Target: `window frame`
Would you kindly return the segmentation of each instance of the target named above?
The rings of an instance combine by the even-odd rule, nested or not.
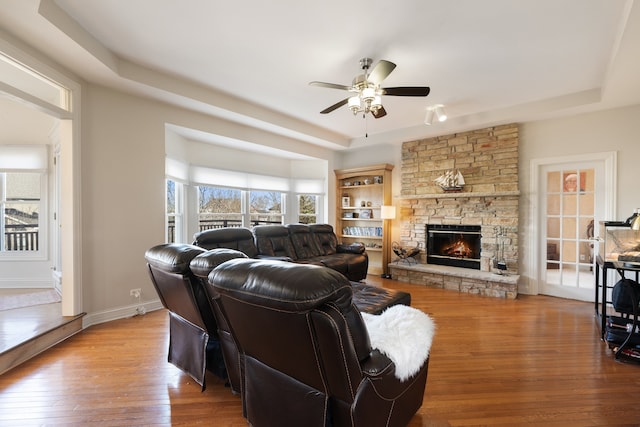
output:
[[[323,199],[321,195],[316,194],[304,193],[296,193],[296,209],[295,213],[297,222],[300,223],[309,224],[309,222],[305,222],[301,221],[301,218],[304,217],[314,216],[316,220],[315,223],[318,223],[318,220],[321,215],[321,204]],[[307,214],[301,213],[300,207],[300,203],[301,197],[305,197],[303,196],[310,197],[315,197],[315,206],[313,214]]]
[[[30,170],[12,171],[0,170],[0,261],[31,260],[43,261],[47,259],[50,239],[48,233],[49,228],[48,225],[49,218],[48,209],[48,202],[49,198],[48,189],[48,172],[39,170]],[[5,244],[5,208],[7,207],[6,192],[6,173],[23,173],[36,174],[40,176],[40,197],[38,209],[38,250],[22,250],[8,251],[4,250]]]

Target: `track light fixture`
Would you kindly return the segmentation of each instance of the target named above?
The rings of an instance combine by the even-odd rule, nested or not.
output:
[[[435,105],[427,108],[424,123],[427,125],[431,125],[435,115],[439,122],[443,122],[447,120],[447,115],[444,109],[444,105]]]
[[[427,125],[431,125],[433,121],[434,115],[434,110],[430,108],[428,108],[426,114],[424,122]]]

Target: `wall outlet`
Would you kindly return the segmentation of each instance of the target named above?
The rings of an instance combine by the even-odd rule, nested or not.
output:
[[[140,288],[135,288],[137,289],[131,289],[130,292],[130,296],[137,298],[140,298],[142,293]]]

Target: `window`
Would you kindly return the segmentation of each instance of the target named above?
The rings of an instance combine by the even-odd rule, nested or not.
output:
[[[182,194],[184,185],[169,179],[166,182],[167,186],[166,211],[167,234],[164,240],[169,243],[181,242],[183,235],[183,199]]]
[[[184,182],[185,192],[183,214],[184,229],[194,233],[210,229],[232,227],[251,227],[264,224],[283,224],[289,222],[314,223],[322,221],[324,199],[325,183],[324,179],[293,179],[288,177],[261,175],[238,171],[226,170],[190,165],[180,161],[167,158],[165,165],[166,179],[176,180],[175,199],[176,242],[178,239],[178,195],[177,182]],[[167,209],[171,206],[172,197],[171,188],[167,188]],[[169,221],[174,215],[167,210],[167,228],[170,229]],[[198,224],[194,224],[196,216]],[[195,193],[190,192],[195,187]],[[197,203],[192,199],[197,198]]]
[[[276,191],[250,191],[250,219],[251,225],[270,224],[283,224],[283,216],[284,194]]]
[[[298,197],[298,222],[304,224],[308,224],[317,223],[318,201],[319,197],[317,195],[300,194]]]
[[[41,226],[40,221],[43,203],[41,193],[46,176],[42,173],[30,172],[25,173],[19,172],[0,173],[0,224],[1,230],[0,237],[1,241],[0,252],[36,252],[40,250],[41,244]]]
[[[241,227],[243,214],[242,205],[242,190],[218,187],[206,186],[198,186],[198,197],[199,231],[216,228],[235,227]]]

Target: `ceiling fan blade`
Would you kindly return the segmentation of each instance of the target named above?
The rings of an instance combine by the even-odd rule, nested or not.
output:
[[[326,114],[331,112],[342,106],[347,104],[349,98],[345,98],[345,99],[327,108],[320,112],[322,114]]]
[[[382,88],[384,95],[401,96],[420,97],[426,97],[430,92],[430,87],[391,87],[389,88]]]
[[[395,68],[397,65],[389,61],[384,60],[380,60],[374,67],[371,72],[367,80],[375,85],[379,85]]]
[[[380,106],[380,108],[374,111],[371,111],[372,115],[377,119],[383,117],[387,115],[386,111],[383,106]]]
[[[336,84],[323,82],[315,81],[313,81],[309,83],[309,85],[314,86],[344,90],[349,90],[352,88],[349,86]]]

